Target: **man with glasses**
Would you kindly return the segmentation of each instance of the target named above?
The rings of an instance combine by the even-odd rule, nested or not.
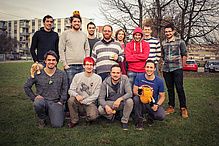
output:
[[[85,111],[86,115],[85,117],[86,119],[86,124],[88,125],[92,124],[92,123],[98,116],[97,106],[96,106],[95,102],[98,97],[102,81],[100,76],[92,72],[94,68],[95,63],[92,57],[86,57],[84,60],[83,68],[85,69],[85,72],[82,72],[75,75],[72,82],[70,87],[69,92],[70,97],[68,101],[68,105],[70,112],[71,121],[68,125],[68,128],[72,128],[76,126],[78,124],[79,118],[79,113],[84,113]]]
[[[57,60],[57,64],[59,60],[59,53],[58,48],[59,38],[57,33],[52,30],[53,23],[53,19],[52,16],[48,15],[46,15],[43,19],[43,23],[44,27],[40,28],[40,30],[39,30],[33,35],[32,40],[30,51],[32,56],[35,63],[41,63],[45,68],[46,64],[44,62],[44,54],[50,50],[52,50],[56,53],[58,57]],[[37,54],[36,52],[37,49]]]
[[[124,51],[122,45],[118,42],[114,40],[111,36],[112,36],[113,30],[112,26],[108,25],[105,25],[102,30],[103,35],[103,39],[95,44],[92,51],[92,56],[94,59],[96,63],[96,73],[101,76],[102,80],[104,80],[110,73],[110,69],[112,65],[120,63],[124,61]]]
[[[174,112],[175,102],[175,94],[174,86],[175,84],[176,88],[178,94],[178,97],[180,102],[180,106],[182,117],[184,118],[188,117],[188,115],[186,105],[186,99],[183,87],[183,66],[185,65],[187,58],[187,51],[186,46],[184,41],[180,39],[174,37],[175,29],[174,31],[174,26],[170,24],[167,24],[164,29],[167,39],[163,41],[161,46],[162,48],[162,57],[164,61],[163,70],[163,74],[166,84],[168,91],[169,100],[168,105],[169,103],[169,108],[165,111],[166,115]]]
[[[46,123],[46,118],[48,114],[53,128],[58,128],[63,126],[64,119],[63,112],[63,105],[65,102],[67,98],[67,79],[66,75],[64,71],[56,67],[58,57],[55,52],[50,50],[45,54],[44,59],[44,60],[46,64],[45,68],[44,68],[40,70],[40,74],[35,73],[34,78],[30,77],[27,80],[24,85],[24,89],[29,99],[33,101],[34,110],[39,119],[38,129],[39,128],[41,129],[45,127]],[[33,84],[35,84],[36,90],[36,95],[31,88],[32,88]]]
[[[68,87],[70,87],[70,85],[75,74],[79,73],[83,71],[84,71],[83,66],[83,60],[84,58],[89,56],[90,54],[90,50],[89,43],[87,37],[87,36],[84,32],[80,31],[80,27],[82,22],[81,19],[80,13],[78,11],[74,11],[72,17],[70,17],[70,23],[72,27],[70,30],[65,30],[67,31],[63,32],[60,38],[59,47],[60,59],[64,67],[64,70],[66,73],[68,81]],[[70,119],[68,105],[66,102],[66,106],[65,111],[66,112],[65,117],[66,119]]]

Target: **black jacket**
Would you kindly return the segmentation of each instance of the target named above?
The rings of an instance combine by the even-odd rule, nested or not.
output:
[[[38,61],[42,62],[44,59],[44,54],[50,50],[52,50],[57,54],[58,58],[59,58],[58,44],[59,40],[58,34],[52,30],[49,32],[45,31],[43,26],[41,29],[36,32],[35,33],[32,38],[32,42],[30,50],[31,54],[33,58],[34,62]],[[37,55],[35,51],[35,50],[37,49]],[[56,61],[58,62],[59,59]]]

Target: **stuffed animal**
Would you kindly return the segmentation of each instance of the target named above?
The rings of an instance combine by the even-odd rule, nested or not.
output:
[[[152,105],[156,102],[155,101],[153,97],[153,92],[149,89],[151,88],[145,87],[140,87],[138,91],[139,95],[141,95],[143,92],[143,96],[140,96],[140,97],[141,102],[147,104],[145,103],[149,103],[151,107],[152,106],[154,106]]]
[[[79,11],[78,12],[77,10],[73,12],[73,16],[78,15],[80,17],[81,17]]]
[[[34,63],[31,68],[30,73],[31,71],[31,77],[34,78],[34,73],[37,72],[37,74],[40,74],[40,68],[41,70],[44,66],[42,64],[38,63]]]

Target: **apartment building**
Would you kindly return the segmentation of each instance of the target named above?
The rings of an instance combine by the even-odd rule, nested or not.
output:
[[[219,47],[218,45],[214,45],[200,44],[202,45],[195,44],[191,44],[187,46],[188,51],[188,55],[189,59],[202,60],[210,60],[208,59],[215,60],[219,60]]]
[[[29,49],[31,45],[32,35],[33,37],[34,33],[42,27],[43,27],[43,19],[39,19],[35,18],[36,19],[29,20],[25,19],[19,20],[3,21],[7,23],[2,23],[4,22],[0,21],[0,29],[2,26],[2,30],[4,27],[5,31],[7,29],[8,36],[18,39],[19,45],[17,48],[17,52],[22,53],[20,54],[29,53]],[[58,19],[54,19],[53,30],[58,33],[59,37],[61,34],[61,33],[70,28],[71,28],[70,22],[69,18],[56,18]],[[88,23],[92,21],[93,23],[94,19],[82,18],[82,21],[81,30],[87,33],[87,23]],[[98,35],[96,36],[99,36],[99,33],[97,33]]]

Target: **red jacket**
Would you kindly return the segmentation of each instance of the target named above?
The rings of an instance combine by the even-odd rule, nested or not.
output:
[[[129,42],[126,47],[125,52],[126,61],[128,62],[128,66],[129,66],[128,70],[133,72],[137,72],[141,73],[145,72],[145,63],[148,58],[150,52],[150,48],[149,43],[143,40],[143,32],[141,28],[137,26],[133,33],[133,41]],[[135,41],[134,36],[135,33],[141,33],[142,35],[142,37],[140,41],[138,42]]]

